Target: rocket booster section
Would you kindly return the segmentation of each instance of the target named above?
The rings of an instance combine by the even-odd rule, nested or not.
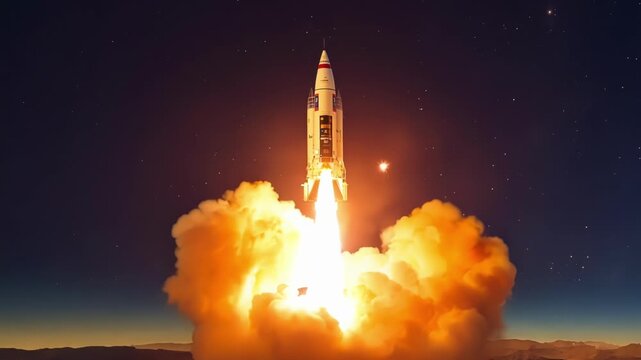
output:
[[[340,94],[336,90],[331,65],[326,51],[323,50],[318,67],[315,85],[308,98],[307,105],[307,174],[306,181],[303,185],[305,201],[316,201],[321,173],[324,169],[331,171],[335,197],[337,201],[345,201],[347,197],[346,171],[343,159],[343,112]]]

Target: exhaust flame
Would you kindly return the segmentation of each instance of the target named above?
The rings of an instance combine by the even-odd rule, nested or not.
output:
[[[338,321],[341,328],[345,331],[351,324],[353,311],[344,294],[345,279],[343,259],[341,254],[342,248],[339,225],[337,214],[337,204],[335,200],[331,171],[325,169],[321,174],[317,200],[315,204],[316,217],[312,235],[302,239],[300,250],[296,258],[297,264],[294,270],[295,282],[298,288],[306,289],[305,294],[296,298],[292,303],[295,306],[304,308],[308,310],[324,308]]]
[[[304,217],[291,202],[281,202],[269,182],[243,183],[235,190],[226,192],[221,200],[207,201],[177,221],[172,230],[177,246],[176,274],[167,279],[164,289],[170,299],[194,324],[192,355],[197,360],[216,359],[315,359],[360,360],[371,359],[392,360],[428,358],[447,360],[471,360],[481,358],[486,341],[501,329],[501,309],[514,283],[515,269],[509,260],[507,248],[499,238],[483,236],[483,224],[473,217],[464,217],[455,206],[435,200],[427,203],[382,232],[382,248],[362,248],[354,253],[341,253],[340,234],[331,176],[324,172],[319,189],[315,221]]]

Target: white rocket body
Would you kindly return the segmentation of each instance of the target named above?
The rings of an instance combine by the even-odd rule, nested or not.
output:
[[[343,159],[343,116],[342,101],[339,93],[337,93],[332,71],[327,52],[323,50],[318,67],[315,86],[307,100],[307,174],[306,181],[303,185],[305,201],[316,201],[321,172],[325,169],[331,170],[334,192],[336,200],[345,201],[347,197],[346,171]]]

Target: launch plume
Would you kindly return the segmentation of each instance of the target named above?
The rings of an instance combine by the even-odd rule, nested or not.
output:
[[[383,231],[381,248],[362,248],[354,253],[343,253],[345,299],[354,308],[349,325],[337,319],[329,309],[297,307],[292,300],[304,295],[296,286],[297,257],[304,240],[314,235],[314,221],[302,215],[291,202],[281,201],[269,182],[243,183],[236,190],[226,192],[222,199],[206,201],[177,221],[172,230],[177,246],[176,274],[167,279],[164,289],[172,303],[194,323],[193,355],[196,360],[217,359],[445,359],[460,360],[481,358],[486,340],[501,329],[501,309],[513,286],[515,269],[509,260],[507,247],[500,238],[483,236],[483,224],[474,217],[464,217],[454,205],[435,200],[424,204]],[[326,273],[328,269],[318,268],[317,273]]]

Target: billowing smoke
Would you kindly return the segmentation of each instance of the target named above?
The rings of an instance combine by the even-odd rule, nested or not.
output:
[[[435,200],[427,203],[382,232],[382,248],[362,248],[354,253],[344,253],[346,297],[354,306],[353,323],[346,329],[325,309],[312,310],[291,306],[290,298],[298,296],[298,289],[286,285],[295,277],[296,255],[301,241],[313,231],[313,221],[300,213],[291,202],[280,201],[270,184],[265,182],[249,183],[244,182],[234,191],[227,191],[221,200],[203,202],[194,210],[179,219],[171,231],[177,242],[177,273],[169,278],[164,286],[169,298],[194,324],[193,355],[196,360],[217,359],[440,359],[481,359],[486,341],[501,329],[501,309],[513,286],[515,269],[509,260],[507,247],[500,238],[483,236],[483,224],[473,217],[464,217],[455,206]]]

